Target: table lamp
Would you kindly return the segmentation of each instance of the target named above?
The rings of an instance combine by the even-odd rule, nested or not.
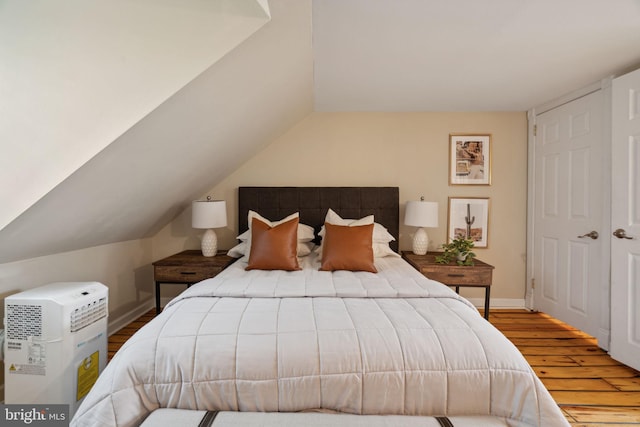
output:
[[[206,200],[201,200],[193,201],[192,206],[192,227],[199,229],[207,229],[202,238],[201,248],[203,256],[208,257],[215,256],[217,252],[217,236],[213,229],[227,226],[226,202],[219,200],[212,200],[209,195]]]
[[[438,202],[425,202],[422,196],[420,201],[408,201],[406,205],[405,217],[404,221],[405,225],[419,227],[413,238],[413,245],[412,249],[414,254],[419,255],[424,255],[427,253],[429,241],[425,227],[438,227]]]

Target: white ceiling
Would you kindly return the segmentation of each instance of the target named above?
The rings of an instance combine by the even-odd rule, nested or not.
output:
[[[640,65],[640,0],[314,0],[313,5],[314,82],[315,110],[320,111],[523,111],[614,74],[620,74]]]

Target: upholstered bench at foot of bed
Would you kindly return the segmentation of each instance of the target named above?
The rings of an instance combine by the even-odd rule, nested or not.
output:
[[[141,427],[167,427],[171,426],[194,427],[251,427],[255,426],[268,427],[295,427],[300,426],[325,427],[343,426],[352,427],[386,427],[395,426],[418,427],[504,427],[509,425],[505,420],[494,417],[484,416],[462,416],[440,417],[388,415],[359,415],[309,412],[283,413],[229,412],[230,411],[213,412],[162,408],[151,413],[141,425]]]

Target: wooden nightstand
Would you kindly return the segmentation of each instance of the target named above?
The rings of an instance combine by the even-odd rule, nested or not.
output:
[[[435,262],[435,257],[440,254],[436,252],[430,252],[425,255],[416,255],[408,251],[402,251],[402,257],[424,275],[430,279],[438,281],[446,285],[455,287],[457,293],[460,287],[485,287],[485,293],[484,316],[488,321],[489,317],[490,295],[490,289],[492,282],[492,274],[494,267],[474,258],[474,266],[458,266],[455,262],[448,264],[439,264]]]
[[[154,273],[156,300],[156,313],[160,313],[160,284],[186,284],[188,288],[193,284],[203,280],[217,275],[235,260],[235,258],[229,257],[223,252],[219,252],[216,256],[210,257],[203,256],[201,250],[186,250],[152,263],[154,267]]]

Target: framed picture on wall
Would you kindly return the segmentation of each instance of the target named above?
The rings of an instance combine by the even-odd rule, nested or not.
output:
[[[448,226],[447,243],[451,242],[455,237],[464,237],[472,239],[476,248],[488,248],[489,198],[479,198],[471,197],[465,198],[449,197],[448,216]]]
[[[449,143],[449,185],[491,185],[491,134],[450,134]]]

